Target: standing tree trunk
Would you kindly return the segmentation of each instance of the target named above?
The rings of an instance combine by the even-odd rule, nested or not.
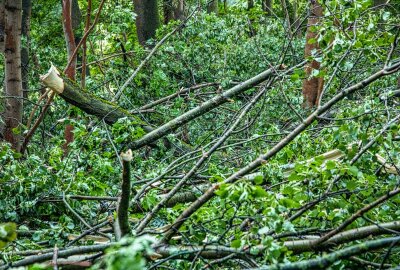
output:
[[[319,102],[320,95],[323,88],[324,83],[323,78],[315,77],[310,77],[313,70],[320,70],[320,63],[314,60],[306,64],[305,71],[307,78],[303,82],[302,92],[304,99],[304,107],[310,107],[317,106]],[[318,38],[318,33],[313,31],[314,26],[318,25],[320,21],[323,14],[323,10],[321,5],[319,4],[317,0],[310,0],[310,12],[308,20],[306,37],[305,52],[305,59],[311,56],[313,51],[320,49],[319,45],[316,41]]]
[[[293,6],[292,16],[293,28],[293,35],[296,35],[299,39],[302,35],[302,32],[300,31],[301,25],[301,20],[299,16],[298,15],[298,2],[296,1],[294,1]]]
[[[76,43],[77,39],[75,37],[74,30],[78,29],[81,21],[81,12],[77,0],[63,0],[62,5],[63,28],[65,37],[68,56],[68,62],[69,62],[76,48]],[[66,124],[64,131],[64,136],[65,142],[63,146],[65,156],[68,152],[68,145],[74,141],[74,133],[73,135],[74,126],[70,124]],[[71,64],[65,72],[70,80],[75,81],[76,73],[76,69],[77,57],[75,56]]]
[[[287,24],[287,30],[289,37],[289,38],[293,38],[292,37],[291,20],[290,15],[288,8],[288,6],[286,0],[281,0],[282,9],[283,9],[285,15],[285,19]]]
[[[273,0],[262,0],[262,10],[267,13],[268,16],[271,16],[272,14],[272,6]]]
[[[0,0],[0,57],[3,57],[4,51],[4,36],[5,20],[4,7],[4,0]],[[0,121],[0,139],[4,138],[3,137],[4,129],[4,125],[2,121]],[[0,112],[4,112],[5,103],[4,100],[1,100],[0,107]],[[5,88],[3,83],[3,89],[0,94],[4,95],[5,97]],[[3,116],[3,113],[0,113],[0,116]]]
[[[160,24],[158,11],[157,0],[133,0],[135,13],[137,14],[136,21],[137,34],[140,45],[145,45],[146,41],[155,37],[156,31]]]
[[[250,18],[252,17],[250,15],[249,22],[249,33],[250,37],[252,37],[256,35],[256,31],[254,27],[253,28],[254,19]],[[254,8],[254,0],[248,0],[247,3],[247,11],[249,11]]]
[[[3,54],[4,52],[4,39],[5,21],[5,10],[4,4],[5,4],[4,0],[0,0],[0,53]]]
[[[248,0],[247,3],[247,9],[248,11],[252,9],[253,7],[254,9],[254,0]]]
[[[20,136],[14,132],[19,126],[22,120],[23,105],[22,96],[21,57],[21,31],[22,9],[22,0],[5,0],[5,43],[4,47],[5,57],[5,88],[7,98],[4,100],[6,101],[4,117],[5,126],[4,135],[5,140],[11,143],[13,150],[20,151]]]
[[[173,18],[174,20],[174,13],[173,0],[163,0],[163,15],[164,21],[163,19],[164,24],[168,24]]]
[[[185,18],[185,10],[184,12],[185,6],[185,0],[178,0],[177,6],[174,9],[174,19],[177,20],[184,20]]]
[[[76,47],[75,40],[75,38],[73,30],[72,9],[72,5],[71,0],[62,0],[62,9],[63,27],[67,50],[68,58],[68,62],[71,61],[71,58],[74,51]],[[73,59],[72,63],[65,72],[69,79],[74,80],[75,80],[76,66],[76,56],[75,59]]]
[[[28,98],[29,90],[29,59],[30,37],[30,26],[31,12],[32,4],[31,0],[22,0],[22,20],[21,31],[23,38],[24,36],[21,52],[22,75],[22,82],[23,94],[24,98]]]
[[[218,0],[211,0],[213,1],[209,1],[208,4],[207,9],[207,13],[214,13],[218,15]]]

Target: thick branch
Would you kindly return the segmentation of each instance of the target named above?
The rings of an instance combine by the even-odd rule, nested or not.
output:
[[[93,95],[82,89],[74,82],[73,82],[58,72],[54,66],[52,66],[47,74],[41,76],[41,81],[48,87],[59,94],[65,101],[79,108],[89,114],[94,115],[105,120],[109,124],[116,122],[120,118],[127,117],[136,119],[139,125],[144,123],[124,109],[113,103]]]
[[[317,246],[318,250],[327,248],[341,244],[373,236],[385,234],[390,234],[391,232],[400,230],[400,221],[394,221],[392,222],[384,223],[376,225],[367,226],[345,231],[334,236],[324,243]],[[316,250],[314,249],[316,248],[311,245],[315,239],[309,239],[307,240],[284,241],[284,244],[287,248],[295,253],[299,253]]]
[[[275,72],[276,68],[283,68],[281,67],[275,67],[269,69],[246,81],[220,94],[178,117],[175,118],[137,140],[129,144],[129,148],[135,150],[140,148],[149,143],[161,138],[167,134],[171,131],[206,113],[227,102],[233,97],[248,90],[249,89],[263,82]]]
[[[82,254],[88,253],[99,252],[103,251],[113,245],[112,243],[108,243],[108,244],[97,245],[91,246],[85,246],[58,251],[58,258],[63,258],[68,257],[73,255]],[[3,266],[0,266],[0,270],[3,270],[8,269],[12,267],[18,267],[30,265],[36,263],[42,262],[53,259],[53,251],[48,253],[38,255],[30,256],[21,260],[14,262],[8,264]]]
[[[373,250],[379,249],[393,245],[400,245],[400,237],[392,237],[369,241],[356,245],[348,247],[318,258],[299,262],[295,263],[283,264],[279,264],[257,268],[257,270],[293,270],[297,269],[301,270],[312,269],[327,269],[331,265],[339,260],[348,258],[352,256],[360,254]]]

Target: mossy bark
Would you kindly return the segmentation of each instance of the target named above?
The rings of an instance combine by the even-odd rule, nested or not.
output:
[[[135,116],[129,113],[129,112],[115,104],[104,99],[98,97],[81,88],[78,84],[72,81],[62,74],[56,75],[62,79],[63,88],[62,90],[56,89],[52,82],[47,80],[49,74],[42,77],[42,82],[48,87],[56,92],[60,92],[59,96],[63,98],[66,102],[79,108],[88,114],[93,115],[105,120],[106,123],[111,124],[115,123],[119,119],[124,117],[128,117],[132,119],[137,120],[138,125],[144,125],[145,123]],[[56,72],[55,68],[49,72]]]

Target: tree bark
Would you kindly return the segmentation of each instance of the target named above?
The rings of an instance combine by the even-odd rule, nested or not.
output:
[[[4,3],[5,5],[5,0],[0,0],[0,53],[3,54],[4,52],[4,39],[5,21],[5,10]]]
[[[22,0],[22,23],[21,28],[23,38],[24,36],[24,41],[22,45],[21,53],[22,75],[22,79],[23,97],[28,99],[29,89],[29,60],[30,38],[30,24],[32,4],[32,0]]]
[[[168,24],[173,18],[174,20],[174,15],[173,0],[163,0],[163,8],[164,24]]]
[[[128,151],[120,155],[122,162],[122,169],[123,167],[121,190],[121,195],[118,201],[117,212],[116,233],[116,237],[118,241],[123,237],[130,234],[130,226],[128,218],[129,218],[129,208],[131,187],[130,164],[132,160],[133,156],[132,155],[132,151],[129,149]]]
[[[207,13],[214,13],[218,15],[219,12],[218,7],[218,0],[213,0],[209,2],[207,8]]]
[[[262,0],[262,10],[269,16],[273,15],[272,14],[272,6],[273,0]]]
[[[115,123],[120,118],[127,117],[137,119],[132,114],[115,104],[106,100],[99,98],[80,88],[78,84],[61,74],[59,74],[55,67],[52,67],[47,74],[41,76],[41,81],[48,87],[59,94],[66,102],[79,108],[88,114],[93,115],[105,120],[106,123],[111,124]],[[138,119],[138,125],[143,123]]]
[[[135,13],[137,14],[136,20],[136,24],[138,40],[141,45],[145,45],[146,41],[155,37],[156,31],[160,24],[158,11],[157,0],[133,0]]]
[[[247,3],[247,10],[252,10],[250,9],[254,8],[254,0],[248,0]]]
[[[181,20],[181,21],[185,19],[185,9],[184,11],[185,5],[185,0],[178,0],[177,6],[174,9],[174,19],[177,20]]]
[[[71,20],[72,28],[74,31],[78,29],[79,29],[82,19],[82,13],[79,7],[78,0],[72,0],[71,3]]]
[[[82,16],[77,0],[63,0],[63,7],[62,11],[63,15],[63,25],[64,33],[68,55],[68,62],[70,61],[76,48],[77,43],[81,40],[75,36],[74,30],[78,29],[80,25]],[[74,136],[73,129],[74,131],[74,126],[70,124],[66,124],[64,131],[64,135],[65,143],[63,144],[64,154],[65,156],[68,152],[68,145],[74,141]],[[73,59],[72,63],[65,72],[69,79],[75,81],[76,71],[77,57],[76,55]]]
[[[75,38],[73,30],[73,24],[76,24],[73,19],[72,12],[73,1],[71,0],[62,0],[62,9],[63,25],[64,35],[65,37],[68,56],[68,61],[70,61],[72,55],[76,47]],[[69,79],[74,80],[75,80],[76,64],[76,58],[75,56],[72,62],[72,63],[65,72]]]
[[[281,2],[282,8],[284,12],[287,25],[287,31],[290,39],[291,38],[292,38],[291,20],[291,19],[288,7],[286,0],[281,0]]]
[[[5,5],[5,0],[0,0],[0,55],[1,58],[4,53],[4,42],[5,14],[5,8],[4,3]],[[4,125],[1,120],[0,123],[0,139],[3,139],[4,135]],[[6,104],[5,100],[2,100],[0,104],[0,112],[3,112]],[[6,95],[5,88],[5,84],[3,84],[3,89],[1,92],[4,96]]]
[[[23,105],[22,98],[22,88],[21,65],[21,31],[22,9],[22,0],[5,0],[5,49],[4,47],[5,54],[5,72],[6,94],[9,98],[6,99],[6,103],[4,117],[5,123],[4,138],[11,143],[13,150],[20,151],[20,135],[15,134],[14,130],[19,127],[22,120]]]
[[[323,78],[315,77],[310,77],[313,70],[320,70],[320,63],[315,60],[311,60],[313,61],[308,62],[305,68],[305,72],[307,77],[303,82],[302,92],[304,99],[304,107],[310,107],[317,106],[319,101],[320,95],[323,88],[324,83]],[[316,40],[318,39],[318,32],[313,32],[313,28],[320,23],[321,18],[323,14],[322,6],[318,2],[317,0],[310,0],[310,15],[308,20],[306,37],[305,52],[305,58],[311,57],[313,51],[320,49],[319,45]]]

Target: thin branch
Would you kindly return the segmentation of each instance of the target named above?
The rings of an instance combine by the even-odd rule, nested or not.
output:
[[[125,82],[115,95],[115,96],[112,101],[117,101],[122,94],[125,89],[131,82],[136,76],[141,69],[148,63],[151,58],[163,44],[166,40],[173,35],[178,31],[184,27],[186,23],[195,13],[197,9],[192,13],[192,14],[185,19],[181,24],[161,39],[146,57],[139,65],[132,74]]]

